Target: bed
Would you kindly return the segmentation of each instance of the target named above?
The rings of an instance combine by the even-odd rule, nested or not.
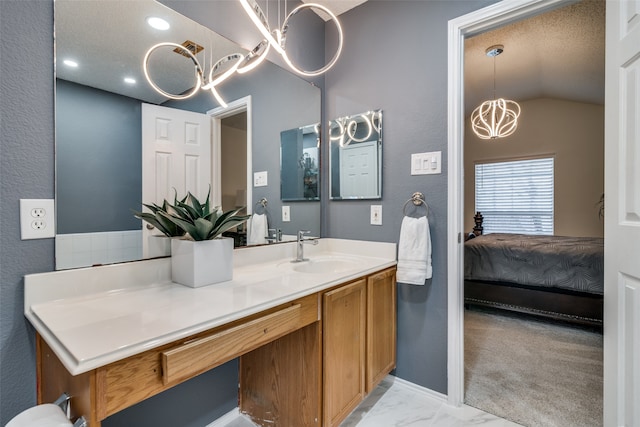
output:
[[[603,302],[603,238],[550,236],[494,233],[483,235],[481,229],[473,232],[465,242],[464,253],[465,304],[497,308],[588,325],[602,326]]]

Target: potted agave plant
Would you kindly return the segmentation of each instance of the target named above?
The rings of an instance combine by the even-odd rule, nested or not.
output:
[[[168,213],[172,207],[167,200],[164,200],[161,206],[156,204],[143,204],[150,212],[145,212],[133,211],[135,217],[140,219],[148,223],[147,227],[150,229],[154,228],[159,231],[163,235],[154,234],[150,237],[148,243],[149,257],[166,256],[171,255],[170,242],[172,237],[181,237],[185,235],[185,230],[181,228],[161,214],[160,212]],[[177,194],[174,197],[174,205],[178,203]],[[186,201],[186,198],[181,201]]]
[[[218,207],[211,207],[208,193],[205,203],[201,203],[193,194],[189,193],[184,199],[175,201],[173,205],[167,204],[167,209],[158,210],[154,212],[163,219],[173,224],[185,232],[184,236],[171,239],[171,250],[172,280],[177,283],[192,287],[199,287],[233,279],[233,239],[222,237],[222,233],[246,222],[251,217],[238,215],[242,208],[224,212]]]

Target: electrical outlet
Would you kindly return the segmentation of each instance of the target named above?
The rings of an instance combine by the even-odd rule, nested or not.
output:
[[[285,222],[290,222],[290,207],[288,206],[282,206],[282,221]]]
[[[371,205],[370,208],[370,224],[373,225],[382,225],[382,206],[380,205]]]
[[[55,237],[55,203],[53,199],[20,199],[20,204],[21,240],[51,238]]]

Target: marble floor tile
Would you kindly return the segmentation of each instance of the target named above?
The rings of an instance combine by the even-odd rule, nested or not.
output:
[[[381,384],[368,395],[365,399],[343,422],[339,427],[469,427],[473,426],[490,427],[520,427],[517,424],[495,416],[475,408],[464,405],[458,408],[449,406],[442,400],[404,382],[395,380],[393,376],[388,376]],[[242,415],[224,427],[255,427],[252,423]]]

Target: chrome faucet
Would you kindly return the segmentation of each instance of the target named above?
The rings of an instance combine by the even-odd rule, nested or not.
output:
[[[297,236],[297,249],[296,258],[291,262],[297,262],[308,261],[308,259],[304,257],[304,244],[309,244],[318,245],[318,239],[304,239],[304,235],[311,233],[309,230],[299,230]]]

